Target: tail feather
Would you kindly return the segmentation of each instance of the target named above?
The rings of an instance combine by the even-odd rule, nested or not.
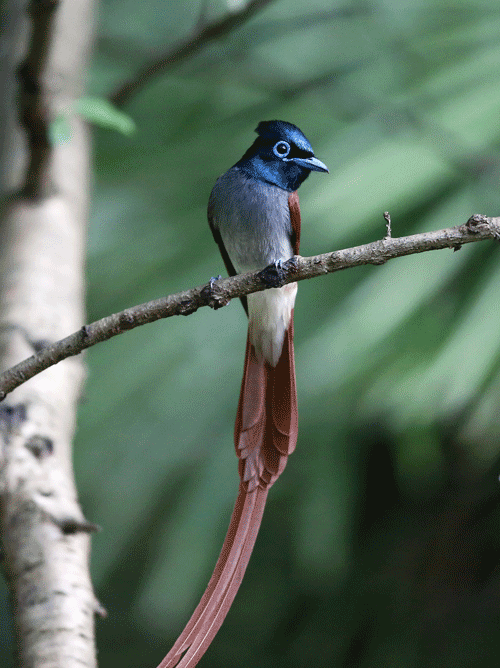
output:
[[[272,436],[272,444],[285,458],[284,463],[286,459],[295,449],[298,435],[298,414],[296,388],[293,341],[293,315],[289,327],[285,335],[281,356],[275,368],[270,367],[269,371],[270,379],[268,393],[273,398],[267,402],[271,412]]]
[[[217,591],[213,594],[211,603],[206,609],[203,621],[199,628],[197,635],[193,639],[190,647],[178,665],[178,668],[194,668],[210,645],[213,639],[220,628],[230,608],[238,590],[247,567],[257,536],[265,506],[268,490],[257,487],[253,493],[239,492],[253,499],[253,509],[249,528],[244,537],[241,553],[238,560],[232,564],[229,570],[230,574],[227,580],[217,585]]]
[[[236,419],[234,437],[237,456],[239,457],[239,472],[241,480],[246,486],[247,491],[255,490],[256,484],[263,472],[263,462],[257,455],[264,440],[266,421],[266,369],[263,361],[258,360],[254,348],[247,336],[244,370]]]
[[[157,668],[170,668],[176,666],[182,655],[192,644],[199,631],[204,619],[208,607],[220,598],[224,590],[224,585],[231,578],[238,563],[245,544],[245,540],[252,519],[255,502],[255,496],[249,495],[242,489],[237,498],[226,537],[213,573],[201,600],[183,631],[169,652]]]
[[[185,628],[158,668],[194,668],[207,649],[223,622],[238,590],[252,552],[260,526],[269,489],[284,469],[289,455],[295,448],[298,430],[297,406],[293,344],[293,311],[290,325],[285,335],[282,352],[277,365],[273,367],[266,361],[257,357],[255,350],[248,337],[247,342],[243,377],[235,427],[235,447],[239,459],[240,489],[232,515],[229,528],[217,563],[204,595]]]
[[[244,371],[235,427],[235,448],[240,461],[239,467],[240,476],[249,492],[258,486],[270,487],[284,470],[288,457],[295,449],[298,432],[298,419],[293,342],[293,311],[289,327],[285,334],[282,351],[277,365],[273,367],[266,361],[257,357],[254,346],[247,340]]]

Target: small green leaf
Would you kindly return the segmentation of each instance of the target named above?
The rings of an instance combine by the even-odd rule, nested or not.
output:
[[[98,126],[115,130],[123,134],[128,135],[132,134],[135,130],[135,123],[129,116],[120,111],[104,98],[90,97],[82,97],[76,102],[75,109],[78,113],[88,121]]]
[[[49,125],[49,140],[52,145],[59,145],[68,142],[71,138],[71,127],[67,116],[63,114],[59,114]]]

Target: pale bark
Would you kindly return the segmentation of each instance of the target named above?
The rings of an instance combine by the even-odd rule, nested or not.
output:
[[[35,39],[47,41],[38,45],[44,67],[35,74],[41,91],[27,101],[32,117],[27,123],[40,123],[42,133],[59,112],[67,113],[72,137],[66,144],[42,147],[40,165],[33,165],[33,153],[41,148],[39,140],[30,136],[30,127],[13,127],[17,111],[10,106],[8,134],[3,137],[2,171],[4,188],[19,193],[7,199],[0,224],[0,366],[7,369],[44,345],[70,333],[84,322],[84,285],[83,276],[89,177],[89,140],[85,124],[71,113],[71,104],[80,94],[89,50],[92,21],[92,0],[64,0],[53,5],[53,29],[47,34],[34,37],[40,15],[51,3],[31,2],[32,22],[25,13],[16,30],[16,58],[12,59],[17,68],[27,52],[38,53],[33,47]],[[86,522],[78,503],[72,467],[71,443],[74,434],[76,409],[84,376],[81,358],[72,358],[31,380],[13,392],[0,407],[0,483],[2,546],[5,572],[12,595],[18,663],[23,668],[67,668],[96,665],[94,638],[94,615],[97,608],[88,569],[91,524]],[[19,17],[27,3],[9,3]],[[6,84],[12,91],[15,81],[11,67]]]

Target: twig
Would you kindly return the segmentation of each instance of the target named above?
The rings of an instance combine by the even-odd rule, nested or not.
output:
[[[390,214],[387,210],[386,212],[384,212],[383,216],[386,222],[386,229],[387,231],[385,239],[392,239],[391,218]]]
[[[487,239],[500,239],[500,218],[490,218],[480,215],[473,215],[465,225],[399,238],[387,238],[364,245],[305,258],[297,256],[286,262],[277,269],[272,266],[263,271],[239,275],[221,280],[211,279],[208,284],[132,307],[89,324],[65,338],[43,348],[36,354],[9,369],[0,375],[0,400],[17,387],[47,368],[94,345],[142,325],[176,315],[190,315],[206,305],[216,309],[225,305],[232,299],[270,288],[269,274],[275,272],[273,287],[367,264],[380,265],[393,258],[434,250],[449,248],[457,250],[464,244]]]
[[[171,49],[156,58],[136,73],[132,78],[121,85],[110,98],[111,102],[116,106],[120,106],[126,103],[130,97],[157,75],[191,56],[210,42],[224,36],[232,30],[240,26],[255,14],[270,4],[274,0],[251,0],[240,9],[203,26],[199,21],[194,33]]]

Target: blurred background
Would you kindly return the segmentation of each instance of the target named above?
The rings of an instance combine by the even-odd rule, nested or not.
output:
[[[301,282],[294,313],[300,433],[297,449],[271,494],[250,566],[228,618],[200,665],[234,667],[332,668],[497,666],[500,649],[500,437],[500,268],[498,243],[483,242],[452,250],[427,253]],[[279,118],[299,125],[331,175],[312,175],[301,189],[302,228],[301,253],[305,256],[378,240],[385,235],[384,210],[392,214],[394,237],[463,224],[471,214],[500,215],[500,9],[496,0],[372,0],[366,1],[276,0],[223,36],[153,78],[120,106],[138,126],[131,137],[98,127],[94,134],[95,169],[88,261],[88,322],[138,303],[204,283],[225,270],[206,221],[206,204],[215,179],[237,161],[252,142],[258,121]],[[246,340],[246,320],[239,302],[216,312],[206,308],[187,318],[174,318],[137,329],[87,352],[89,371],[75,448],[77,483],[86,517],[104,528],[93,540],[92,577],[108,618],[97,622],[100,666],[156,666],[191,615],[209,579],[225,535],[239,482],[232,438]],[[88,77],[88,94],[108,98],[139,70],[197,31],[201,19],[209,22],[242,9],[245,3],[233,1],[103,0],[99,8],[95,56]]]

